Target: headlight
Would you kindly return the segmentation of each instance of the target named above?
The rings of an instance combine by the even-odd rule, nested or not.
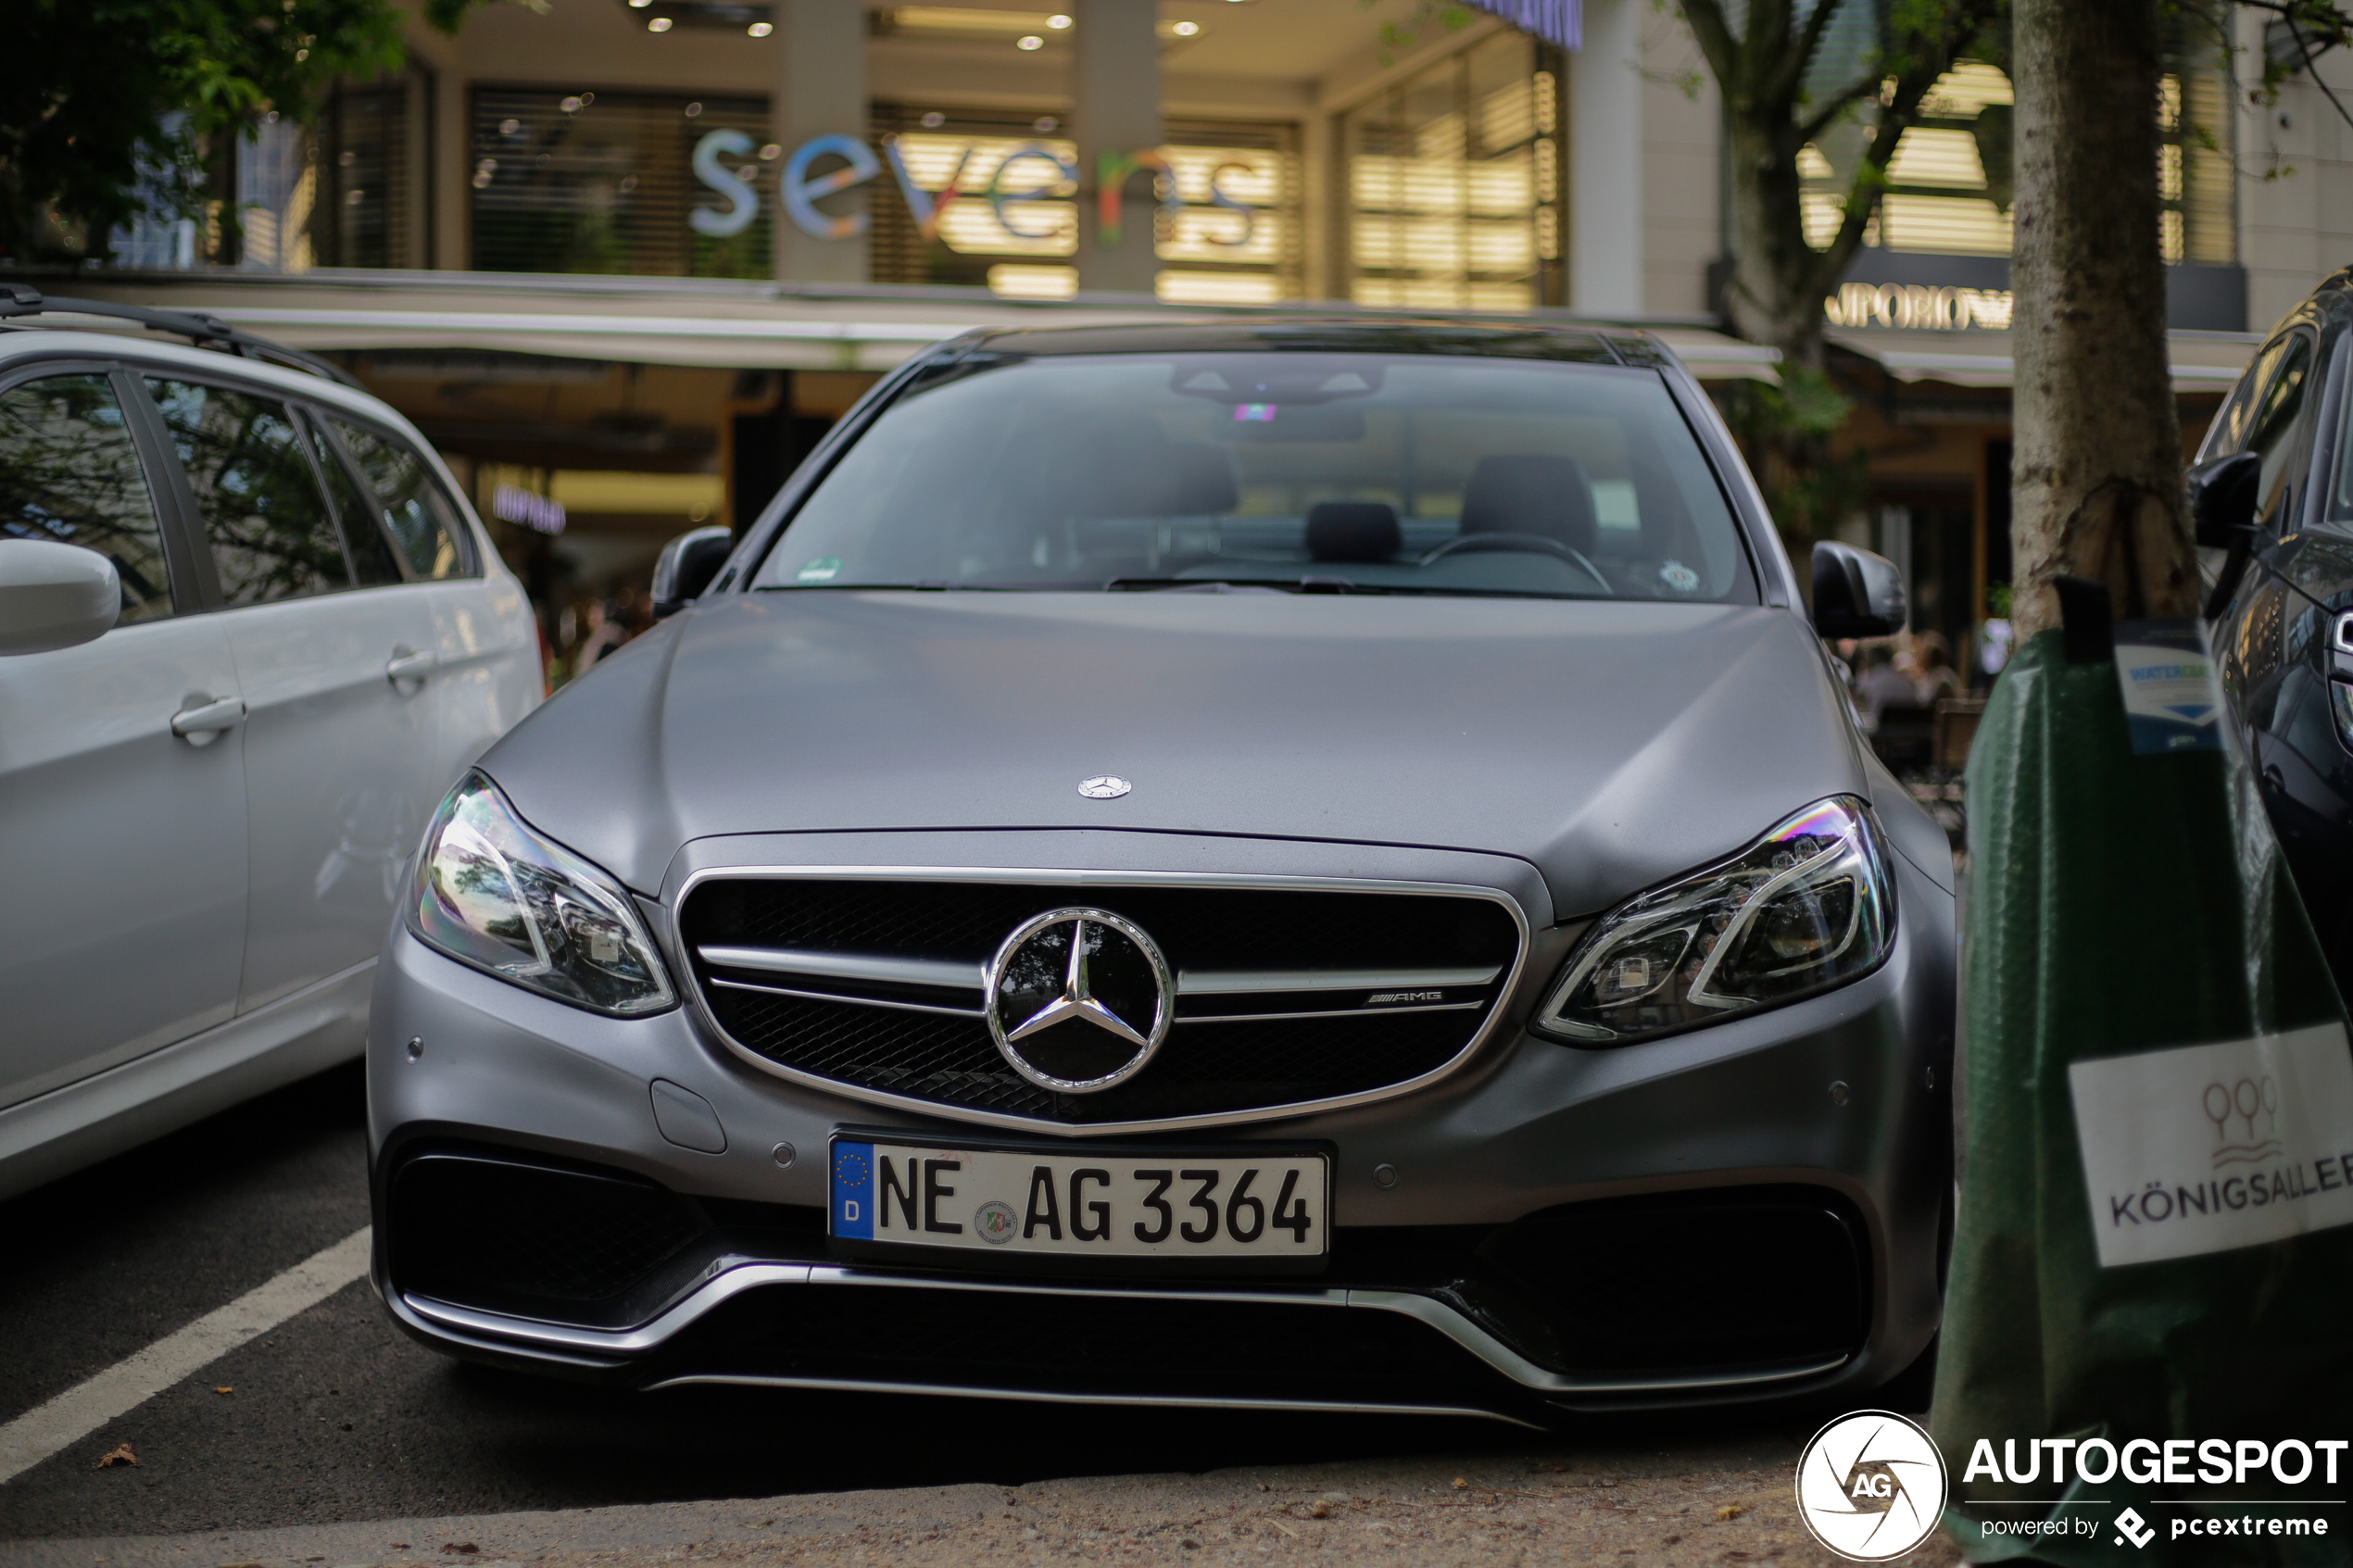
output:
[[[1818,803],[1782,822],[1740,856],[1635,897],[1598,921],[1582,941],[1536,1019],[1536,1028],[1582,1045],[1617,1045],[1822,992],[1869,972],[1885,958],[1894,932],[1893,889],[1869,808],[1855,797],[1838,797]]]
[[[665,971],[626,891],[596,867],[536,834],[518,817],[496,787],[479,772],[470,772],[442,803],[429,828],[407,907],[409,927],[419,938],[452,958],[568,1004],[614,1015],[637,1015],[667,1009],[675,1001]]]

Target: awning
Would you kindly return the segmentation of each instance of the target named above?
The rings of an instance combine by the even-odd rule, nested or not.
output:
[[[1428,314],[1318,303],[1252,309],[1166,304],[1127,296],[1080,296],[1074,300],[1016,300],[972,290],[843,286],[824,289],[749,282],[421,271],[346,271],[291,275],[149,273],[80,276],[54,292],[209,314],[291,347],[310,350],[487,350],[579,359],[737,369],[884,370],[927,345],[977,328],[1063,327],[1295,314],[1391,319]],[[1641,325],[1663,337],[1702,377],[1771,376],[1777,353],[1714,332],[1703,317],[1665,317],[1641,322],[1583,322],[1570,313],[1545,311],[1531,318],[1565,325]]]
[[[1470,0],[1476,7],[1504,19],[1523,31],[1571,51],[1581,47],[1581,0]]]
[[[2010,332],[1984,330],[1954,332],[1894,330],[1848,329],[1830,332],[1829,341],[1875,360],[1898,381],[1940,383],[1971,387],[2010,387],[2015,382]],[[2264,337],[2259,333],[2176,331],[2168,333],[2168,362],[2177,393],[2225,393],[2237,380]]]

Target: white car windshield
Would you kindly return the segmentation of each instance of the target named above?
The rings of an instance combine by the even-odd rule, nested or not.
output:
[[[1006,590],[1359,592],[1756,602],[1753,572],[1718,482],[1659,375],[1646,370],[1469,356],[1331,352],[1164,352],[1026,356],[982,352],[934,369],[896,398],[803,501],[757,573],[754,588],[943,587]]]

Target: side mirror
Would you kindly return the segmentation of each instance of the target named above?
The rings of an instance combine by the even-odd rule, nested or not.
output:
[[[733,533],[725,527],[714,526],[694,530],[671,540],[662,549],[654,570],[651,591],[653,613],[658,620],[675,613],[700,596],[718,573],[733,550]]]
[[[2186,475],[2189,507],[2196,545],[2209,548],[2226,548],[2240,541],[2239,530],[2255,525],[2261,455],[2252,452],[2242,452],[2196,465]]]
[[[106,556],[81,546],[34,540],[0,540],[0,656],[38,653],[77,646],[96,639],[115,626],[122,596],[115,565]]]
[[[1812,546],[1813,619],[1818,633],[1826,639],[1891,636],[1902,630],[1907,618],[1905,588],[1897,568],[1885,558],[1843,543],[1820,542]]]

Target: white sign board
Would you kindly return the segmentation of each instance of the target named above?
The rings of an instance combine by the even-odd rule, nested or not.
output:
[[[2225,1251],[2353,1223],[2353,1060],[2342,1025],[2331,1023],[2283,1035],[2075,1061],[2068,1070],[2100,1265],[2109,1267]]]

